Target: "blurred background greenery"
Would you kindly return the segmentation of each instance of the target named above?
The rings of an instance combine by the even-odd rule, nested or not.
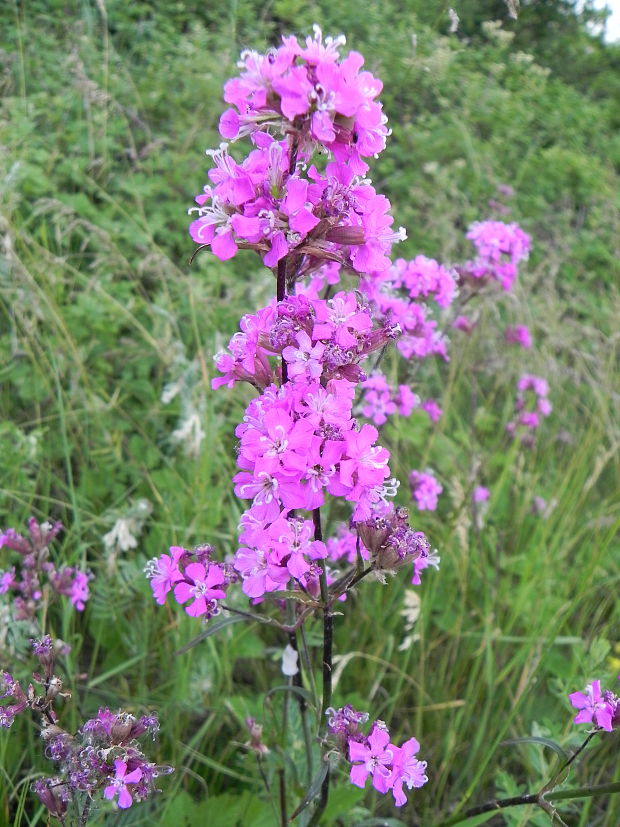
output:
[[[578,743],[565,695],[595,677],[614,681],[620,665],[618,528],[619,446],[617,366],[619,300],[620,46],[605,44],[592,26],[601,18],[588,2],[579,14],[569,0],[522,1],[517,20],[501,0],[452,0],[460,25],[452,33],[448,3],[420,0],[304,1],[152,2],[113,0],[5,0],[0,9],[0,527],[22,527],[29,516],[61,518],[66,528],[56,552],[60,560],[86,563],[94,571],[93,596],[83,617],[62,606],[49,612],[50,631],[73,645],[65,666],[75,701],[63,722],[70,729],[101,706],[159,710],[163,731],[154,752],[178,771],[162,781],[163,795],[120,816],[95,810],[99,822],[258,827],[274,824],[273,809],[257,797],[261,781],[253,759],[240,746],[248,713],[270,725],[279,708],[263,695],[278,679],[282,641],[239,623],[181,656],[173,654],[198,632],[195,621],[153,603],[142,566],[173,543],[213,542],[224,555],[233,551],[240,507],[229,483],[235,467],[233,429],[249,399],[247,389],[211,393],[212,355],[237,328],[238,317],[268,300],[274,281],[248,251],[225,263],[203,254],[190,269],[186,210],[206,180],[205,148],[217,145],[222,86],[243,48],[265,49],[284,33],[308,34],[314,22],[365,55],[367,66],[385,82],[382,98],[394,135],[370,174],[410,236],[398,255],[426,254],[448,263],[470,255],[463,235],[470,221],[486,218],[501,184],[514,186],[510,215],[533,237],[534,250],[513,297],[487,297],[475,336],[454,340],[450,365],[429,364],[416,376],[418,392],[436,397],[447,413],[434,427],[422,413],[387,426],[383,437],[394,453],[393,471],[404,480],[411,469],[433,465],[445,488],[437,514],[422,513],[416,521],[442,553],[442,568],[419,587],[420,613],[407,646],[403,602],[410,590],[401,576],[387,588],[367,585],[336,622],[337,705],[350,702],[387,721],[395,737],[417,735],[431,780],[400,816],[405,824],[432,825],[455,806],[534,788],[548,773],[553,758],[538,744],[504,745],[505,739],[527,735],[552,736],[568,748]],[[50,772],[34,729],[22,720],[0,736],[0,823],[37,825],[46,818],[27,790],[36,773]],[[526,370],[548,377],[554,409],[533,451],[521,452],[505,436],[517,377]],[[333,793],[324,824],[399,824],[390,803],[351,787],[344,774]],[[591,799],[563,810],[571,826],[620,824],[620,805],[613,799]],[[574,770],[574,783],[619,779],[612,737]],[[1,637],[0,666],[27,676],[29,667],[19,630],[12,624]],[[501,328],[506,321],[530,324],[536,348],[526,355],[501,345]],[[469,504],[473,470],[493,494],[479,531]],[[513,827],[548,823],[533,811],[507,811],[487,823]],[[128,524],[138,543],[131,549],[103,536],[138,512],[148,519]],[[533,497],[544,496],[549,506],[544,516],[532,512]],[[277,741],[271,746],[295,757],[301,745]],[[291,802],[304,793],[293,778]]]

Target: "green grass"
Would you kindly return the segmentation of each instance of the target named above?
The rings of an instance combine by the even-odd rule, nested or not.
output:
[[[306,32],[315,18],[330,32],[344,31],[382,78],[394,138],[372,172],[375,185],[389,195],[410,239],[399,253],[455,259],[467,254],[463,228],[485,215],[498,183],[512,183],[517,191],[512,214],[534,237],[534,253],[513,297],[490,295],[479,308],[481,322],[471,338],[454,334],[450,364],[428,363],[414,375],[418,393],[437,398],[446,414],[435,427],[420,413],[386,426],[382,437],[393,453],[392,471],[405,482],[411,468],[434,467],[445,489],[437,513],[421,512],[416,521],[441,552],[442,568],[424,577],[413,643],[403,652],[405,573],[383,586],[366,581],[335,620],[335,704],[352,703],[387,721],[396,738],[417,735],[431,780],[400,815],[406,824],[434,825],[455,807],[536,788],[549,776],[553,757],[539,745],[504,743],[525,735],[548,736],[570,750],[580,743],[565,695],[598,676],[612,685],[620,665],[618,510],[620,430],[617,417],[618,217],[617,187],[620,144],[613,132],[613,101],[589,97],[492,38],[471,46],[439,35],[386,1],[361,17],[353,3],[335,9],[279,2],[262,14],[249,2],[198,12],[181,3],[159,13],[147,4],[35,3],[3,7],[0,130],[0,451],[0,526],[21,527],[29,516],[60,518],[66,526],[55,552],[67,565],[85,561],[96,575],[84,616],[58,605],[49,611],[49,630],[73,646],[64,666],[73,697],[62,723],[72,729],[101,706],[159,711],[162,726],[153,759],[176,766],[159,797],[119,816],[95,809],[96,823],[247,825],[277,824],[272,805],[255,800],[262,787],[256,761],[243,748],[246,715],[260,719],[273,752],[302,757],[301,739],[278,741],[283,701],[278,658],[285,641],[273,631],[239,622],[176,655],[202,628],[177,609],[156,606],[141,569],[171,544],[213,543],[223,556],[233,552],[241,504],[233,496],[235,427],[250,396],[246,389],[211,391],[212,355],[237,328],[238,317],[264,303],[274,291],[273,279],[248,252],[225,265],[204,254],[190,269],[185,210],[206,179],[205,147],[216,145],[221,88],[242,46],[262,48],[277,29]],[[22,719],[0,737],[0,824],[42,825],[46,817],[27,790],[34,776],[50,772],[34,727]],[[554,408],[531,451],[519,451],[505,436],[517,378],[524,370],[549,377]],[[397,815],[388,800],[352,788],[341,772],[324,823],[349,825]],[[135,549],[106,558],[102,537],[131,503],[142,497],[154,506]],[[591,751],[572,772],[573,785],[617,780],[615,735]],[[570,826],[620,824],[620,806],[612,796],[561,809]],[[27,678],[26,633],[13,625],[0,644],[0,666]],[[190,457],[170,436],[190,410],[198,410],[205,435],[199,455]],[[528,354],[501,343],[507,321],[529,323],[537,344]],[[475,476],[493,492],[479,530],[469,502]],[[491,825],[546,824],[543,814],[516,810],[492,817]],[[307,629],[319,681],[319,622]],[[554,505],[546,519],[531,512],[536,494]],[[292,809],[305,792],[289,764]],[[169,404],[160,401],[164,387],[179,380],[180,392]],[[393,376],[404,368],[391,356],[384,369]],[[343,515],[334,508],[328,529]]]

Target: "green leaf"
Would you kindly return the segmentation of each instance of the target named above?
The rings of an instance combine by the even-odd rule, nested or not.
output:
[[[200,642],[222,630],[223,628],[248,619],[240,615],[230,615],[219,620],[209,625],[207,629],[201,633],[174,653],[178,656],[186,652],[195,646]]]
[[[279,685],[271,689],[265,694],[264,699],[266,702],[275,692],[289,692],[304,698],[314,709],[314,699],[312,693],[308,690],[298,686],[292,685]]]
[[[319,793],[324,780],[329,769],[329,764],[323,761],[319,770],[313,779],[306,794],[292,815],[291,820],[297,817],[312,801]]]
[[[525,736],[518,738],[505,740],[501,742],[501,745],[507,745],[523,743],[534,743],[543,745],[551,749],[559,756],[562,761],[568,761],[569,759],[568,753],[556,742],[548,738],[537,736]]]

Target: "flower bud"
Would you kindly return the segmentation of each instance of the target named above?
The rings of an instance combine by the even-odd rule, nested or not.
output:
[[[326,239],[331,242],[347,246],[356,246],[365,244],[365,237],[363,228],[359,226],[337,226],[330,229],[326,234]]]

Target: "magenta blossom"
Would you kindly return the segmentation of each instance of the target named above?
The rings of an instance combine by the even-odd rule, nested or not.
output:
[[[372,783],[378,791],[385,792],[389,787],[388,780],[390,776],[389,768],[394,758],[394,752],[388,748],[390,739],[389,732],[376,722],[365,744],[353,740],[349,740],[349,758],[353,764],[350,773],[350,779],[353,784],[361,788],[365,786],[368,775],[372,775]]]
[[[517,325],[516,327],[508,326],[505,331],[505,340],[509,343],[520,345],[523,349],[530,349],[532,346],[532,337],[528,327],[524,325]]]
[[[617,703],[611,701],[607,693],[601,694],[600,681],[596,680],[587,686],[585,693],[577,692],[569,694],[569,699],[573,707],[580,710],[574,719],[574,723],[593,723],[597,726],[608,731],[612,731],[612,721]]]
[[[114,761],[115,775],[111,782],[104,790],[104,797],[109,800],[113,800],[118,794],[118,807],[122,809],[130,808],[133,800],[127,784],[135,785],[142,777],[142,770],[138,768],[127,774],[127,763],[119,759]]]
[[[472,498],[475,503],[480,503],[488,501],[490,494],[489,489],[483,486],[476,486],[472,494]]]
[[[396,807],[402,806],[408,801],[403,789],[404,784],[409,790],[422,787],[428,780],[426,773],[427,762],[418,760],[414,757],[418,752],[420,748],[419,742],[415,738],[411,738],[403,744],[400,748],[390,745],[394,753],[394,759],[391,782],[391,787]]]
[[[197,561],[186,566],[184,573],[184,579],[174,585],[174,597],[181,604],[191,601],[185,609],[186,613],[194,618],[203,615],[210,617],[218,611],[216,600],[225,598],[225,592],[219,587],[226,583],[225,573],[217,563],[208,563],[206,567]]]
[[[444,489],[432,473],[413,470],[410,475],[409,479],[411,487],[412,496],[419,510],[436,510],[437,506],[438,497]]]

